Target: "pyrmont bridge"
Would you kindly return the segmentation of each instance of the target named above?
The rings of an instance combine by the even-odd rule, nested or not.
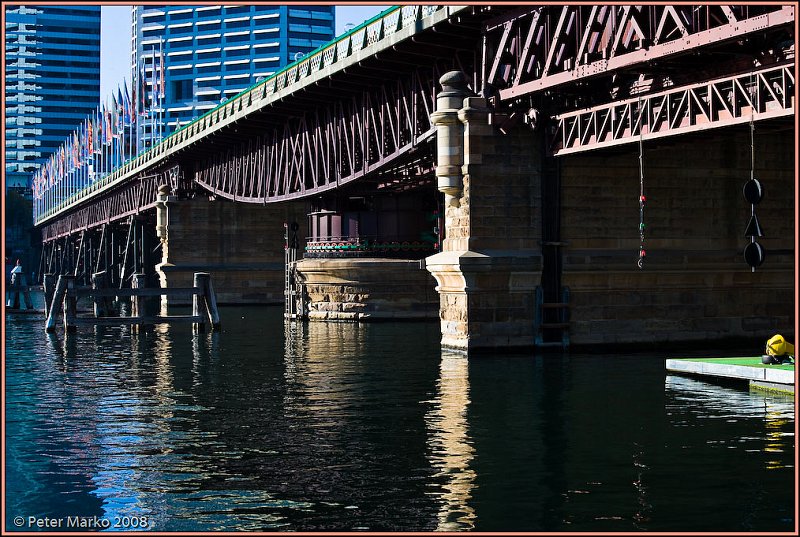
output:
[[[186,287],[195,271],[210,272],[221,303],[286,303],[287,315],[319,321],[440,318],[443,347],[466,349],[559,345],[636,344],[767,337],[778,330],[791,338],[794,323],[795,143],[795,6],[761,3],[744,5],[400,6],[383,13],[220,105],[101,179],[49,200],[35,215],[45,244],[39,273],[70,274],[86,285],[95,273],[105,273],[109,286],[129,286],[132,274],[144,274],[147,286]]]

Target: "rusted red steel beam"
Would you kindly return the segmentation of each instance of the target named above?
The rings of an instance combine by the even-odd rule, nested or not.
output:
[[[150,175],[128,182],[123,186],[99,197],[80,207],[73,212],[46,225],[42,229],[42,242],[49,242],[79,232],[96,228],[104,224],[115,222],[154,208],[156,200],[157,190],[161,184],[169,184],[174,191],[181,187],[181,178],[177,173],[177,169],[167,173]]]
[[[795,85],[794,63],[759,69],[755,71],[676,88],[578,111],[562,114],[555,117],[556,129],[550,143],[551,155],[563,155],[610,147],[623,144],[666,137],[767,119],[790,116],[795,113],[794,89]]]
[[[701,48],[739,39],[751,33],[777,27],[794,25],[795,9],[790,5],[771,5],[727,6],[696,5],[607,6],[533,6],[509,11],[485,23],[484,62],[482,69],[485,82],[498,88],[501,100],[514,98],[661,59],[688,53]]]
[[[197,164],[193,181],[216,196],[247,203],[269,203],[302,197],[332,189],[378,170],[396,158],[407,153],[434,133],[427,111],[432,110],[440,72],[434,68],[404,79],[391,81],[330,105],[307,111],[295,118],[289,118],[282,125],[243,140],[226,151],[210,155]],[[254,154],[259,154],[265,170],[261,173],[243,162],[259,161]]]

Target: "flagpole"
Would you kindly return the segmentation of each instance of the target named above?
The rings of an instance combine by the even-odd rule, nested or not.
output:
[[[161,95],[161,72],[163,68],[163,63],[161,42],[159,39],[159,67],[157,81],[157,89],[158,107],[156,116],[158,137],[159,144],[163,137],[162,128],[162,115],[163,111]]]
[[[121,146],[122,155],[121,164],[127,161],[126,154],[126,147],[125,140],[126,142],[125,131],[125,102],[124,104],[125,95],[122,95],[122,114],[120,115],[121,123],[121,131],[122,131],[121,135],[122,147]]]
[[[136,120],[138,120],[139,108],[138,97],[138,93],[140,85],[139,82],[138,55],[137,53],[135,66],[133,67],[134,71],[132,75],[132,84],[134,89],[132,97],[137,101],[133,103],[133,110]],[[136,152],[138,155],[139,141],[139,137],[138,128],[136,128],[134,138],[136,142]],[[137,122],[132,117],[132,129]]]
[[[84,159],[83,174],[83,183],[81,187],[82,192],[88,185],[89,179],[89,139],[88,141],[89,133],[89,118],[88,115],[84,122],[85,127],[84,130],[83,151],[82,151]]]
[[[108,171],[109,161],[110,160],[108,144],[106,142],[110,133],[107,121],[107,111],[108,97],[106,100],[106,105],[104,105],[102,115],[104,135],[103,136],[103,159],[104,177],[108,175]]]
[[[151,59],[150,92],[149,124],[150,123],[149,135],[150,141],[150,149],[154,146],[155,135],[154,130],[155,124],[153,116],[155,112],[154,100],[155,92],[155,85],[154,80],[155,76],[155,47],[151,46]]]

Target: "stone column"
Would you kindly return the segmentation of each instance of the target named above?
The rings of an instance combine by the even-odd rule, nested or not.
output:
[[[175,265],[170,263],[169,252],[169,205],[175,203],[177,198],[171,194],[171,187],[165,184],[159,186],[157,195],[156,208],[156,235],[160,240],[162,248],[162,261],[156,265],[156,272],[159,278],[159,286],[165,288],[169,286],[167,275],[167,271]],[[162,295],[160,301],[159,309],[161,315],[167,315],[169,302],[166,295]],[[177,286],[173,282],[173,287]]]
[[[438,164],[446,163],[444,172],[437,171],[441,190],[445,195],[445,238],[442,252],[426,259],[426,266],[438,283],[436,289],[440,295],[440,316],[443,348],[463,350],[534,347],[533,324],[536,288],[541,278],[541,252],[538,245],[541,227],[541,219],[538,204],[540,193],[540,145],[530,130],[523,126],[502,133],[494,124],[485,99],[468,96],[462,99],[458,117],[462,126],[460,137],[448,123],[452,113],[452,96],[463,77],[449,72],[440,80],[446,97],[437,99],[437,112],[431,117],[437,126],[439,147]],[[458,184],[453,182],[452,161],[446,157],[459,153],[454,146],[459,140],[462,144],[463,163]],[[443,187],[442,176],[449,179]]]
[[[437,109],[431,116],[431,120],[437,129],[437,165],[436,172],[438,188],[445,196],[445,207],[457,207],[462,193],[462,180],[463,144],[464,138],[463,127],[458,116],[463,100],[468,94],[465,77],[461,72],[454,71],[445,74],[440,80],[443,89],[437,96]]]

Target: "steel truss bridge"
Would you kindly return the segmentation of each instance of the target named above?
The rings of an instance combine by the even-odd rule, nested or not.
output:
[[[410,188],[433,183],[435,140],[431,119],[440,76],[453,69],[465,72],[474,91],[487,98],[502,127],[523,121],[545,131],[551,154],[556,156],[749,122],[792,117],[795,105],[795,11],[793,5],[688,5],[406,6],[395,8],[351,31],[221,105],[36,219],[46,243],[127,219],[155,207],[157,187],[167,183],[178,196],[212,195],[244,203],[266,204],[318,195],[356,182],[376,188]]]

